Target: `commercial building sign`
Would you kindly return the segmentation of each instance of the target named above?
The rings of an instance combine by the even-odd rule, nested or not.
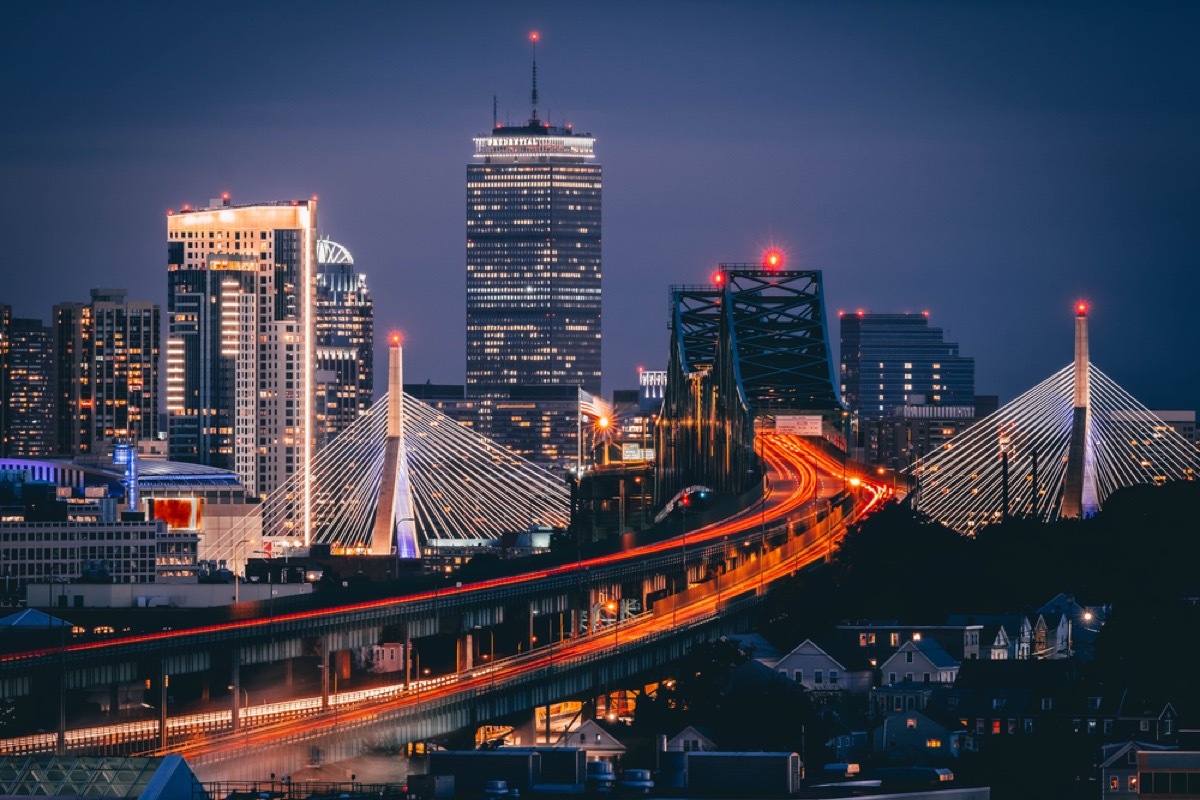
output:
[[[785,416],[776,416],[776,433],[783,434],[805,436],[822,436],[822,417],[818,415],[789,415]]]

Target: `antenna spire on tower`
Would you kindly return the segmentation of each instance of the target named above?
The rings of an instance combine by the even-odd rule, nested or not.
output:
[[[531,124],[535,125],[539,122],[537,111],[538,100],[537,81],[536,45],[539,38],[539,34],[536,30],[530,33],[530,38],[532,49],[532,90],[531,94],[532,108]]]

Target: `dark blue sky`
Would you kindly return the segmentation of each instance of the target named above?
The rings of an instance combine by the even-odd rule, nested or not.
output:
[[[380,338],[393,327],[406,334],[406,378],[461,383],[464,371],[465,172],[475,135],[488,130],[494,93],[504,121],[528,117],[529,30],[538,29],[542,116],[594,133],[604,173],[604,390],[634,386],[636,367],[666,365],[668,285],[706,282],[716,262],[753,260],[769,242],[786,249],[790,265],[823,270],[834,340],[837,309],[926,310],[977,362],[977,390],[1009,399],[1071,361],[1072,302],[1081,296],[1092,302],[1092,361],[1152,408],[1200,407],[1200,372],[1194,352],[1200,183],[1200,4],[866,3],[315,3],[273,3],[7,3],[0,14],[6,34],[0,57],[0,296],[18,315],[47,317],[54,301],[85,298],[93,286],[127,286],[134,298],[165,302],[165,211],[231,191],[236,203],[319,194],[321,230],[350,249],[375,293]]]

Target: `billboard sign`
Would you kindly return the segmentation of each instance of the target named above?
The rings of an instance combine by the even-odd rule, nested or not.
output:
[[[818,415],[788,415],[786,416],[777,416],[775,425],[776,433],[804,436],[822,436],[822,417]]]

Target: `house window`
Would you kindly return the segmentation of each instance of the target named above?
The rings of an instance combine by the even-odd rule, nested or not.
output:
[[[896,683],[896,672],[889,672],[889,684],[893,684]],[[1144,726],[1142,730],[1147,730]]]
[[[1032,734],[1033,730],[1033,719],[1028,718],[1024,720],[1024,733],[1028,734]]]
[[[909,672],[905,673],[905,678],[906,682],[912,682],[913,678],[913,673]]]
[[[992,721],[992,734],[997,735],[1001,733],[1001,721],[998,719]]]
[[[1140,731],[1145,732],[1149,730],[1149,720],[1141,719],[1139,727],[1140,727]]]
[[[1111,735],[1113,732],[1113,720],[1109,719],[1105,719],[1103,723],[1103,731],[1105,735]]]
[[[915,717],[908,717],[906,720],[906,728],[911,730],[916,729],[917,725],[917,721]]]
[[[926,747],[932,749],[937,749],[942,747],[942,741],[939,739],[931,738],[926,740]]]
[[[829,670],[829,683],[832,685],[837,685],[839,680],[839,674],[837,670]]]
[[[1099,710],[1101,702],[1101,697],[1094,696],[1092,697],[1088,697],[1087,702],[1087,706],[1089,710]]]
[[[1007,722],[1007,732],[1010,736],[1016,733],[1016,719],[1010,718]]]
[[[1002,710],[1005,706],[1005,698],[999,697],[997,698],[993,698],[992,704],[993,710]]]
[[[1138,777],[1135,775],[1129,775],[1128,778],[1128,788],[1131,792],[1137,790],[1138,782]]]
[[[1041,710],[1046,711],[1052,710],[1052,698],[1046,697],[1041,698]]]
[[[906,653],[906,663],[913,663],[913,653],[910,651]]]
[[[1115,776],[1110,778],[1110,790],[1115,791],[1119,789],[1119,778]]]
[[[868,643],[867,638],[867,633],[859,633],[859,643],[861,647],[866,647]]]
[[[903,711],[903,699],[899,696],[894,697],[893,705],[894,711]]]
[[[803,670],[795,670],[795,682],[803,682],[804,674]]]
[[[928,671],[923,674],[923,682],[928,685],[931,681],[931,675]]]
[[[1163,734],[1168,736],[1172,734],[1172,720],[1168,719],[1163,720]]]
[[[899,634],[896,632],[892,632],[890,635],[890,647],[898,647],[899,643]]]
[[[982,718],[977,718],[975,727],[976,729],[976,733],[981,735],[985,733],[985,720]]]
[[[814,677],[814,684],[823,684],[823,671],[818,669],[819,670],[815,670]]]

